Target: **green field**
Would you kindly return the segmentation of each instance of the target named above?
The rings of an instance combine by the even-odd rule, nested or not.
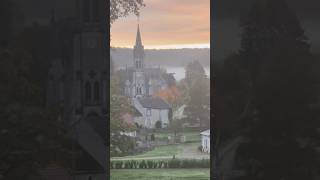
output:
[[[141,169],[126,169],[116,170],[114,169],[110,170],[111,174],[111,180],[181,180],[185,179],[190,180],[209,180],[210,178],[210,169],[208,168],[206,169]]]
[[[142,154],[134,156],[117,157],[111,158],[114,160],[118,160],[139,159],[171,159],[174,154],[176,158],[187,159],[192,158],[190,159],[196,158],[201,159],[205,158],[206,159],[210,157],[210,155],[209,154],[203,153],[198,150],[199,142],[194,142],[196,143],[184,143],[175,145],[161,146],[157,147],[150,151],[148,151]]]

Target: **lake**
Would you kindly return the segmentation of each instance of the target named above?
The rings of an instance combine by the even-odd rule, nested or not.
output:
[[[161,68],[163,68],[166,69],[167,73],[174,73],[174,78],[175,76],[176,81],[179,81],[185,77],[185,67],[174,67],[170,66],[166,67],[165,66]],[[204,67],[206,75],[210,78],[210,67]],[[119,67],[121,68],[117,68],[120,69],[125,69],[125,67]]]
[[[167,70],[168,73],[174,73],[174,76],[177,81],[179,81],[185,77],[185,68],[183,67],[162,67]],[[209,77],[210,77],[210,67],[204,67],[206,75]]]

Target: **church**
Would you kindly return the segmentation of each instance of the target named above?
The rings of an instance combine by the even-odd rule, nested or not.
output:
[[[135,123],[142,127],[147,128],[163,128],[168,127],[172,114],[172,110],[170,104],[162,98],[154,95],[158,92],[165,89],[173,83],[175,83],[175,80],[172,74],[169,74],[159,67],[159,68],[146,67],[144,62],[145,56],[144,47],[142,43],[139,24],[137,30],[136,41],[133,50],[133,67],[125,69],[125,78],[122,83],[122,86],[124,95],[131,99],[130,101],[136,110],[140,112],[141,116],[136,116],[134,119]]]
[[[104,12],[105,0],[79,0],[74,4],[77,10],[75,18],[61,19],[58,22],[53,15],[51,23],[53,42],[51,66],[49,67],[47,86],[47,106],[52,107],[58,107],[62,110],[60,116],[73,138],[74,157],[72,157],[71,169],[67,169],[69,173],[59,174],[59,164],[54,164],[47,168],[44,179],[56,179],[51,176],[64,176],[58,179],[93,180],[102,180],[107,178],[106,170],[107,168],[107,137],[106,135],[108,126],[107,119],[109,104],[108,96],[109,91],[108,84],[109,60],[107,50],[105,46],[106,29]]]

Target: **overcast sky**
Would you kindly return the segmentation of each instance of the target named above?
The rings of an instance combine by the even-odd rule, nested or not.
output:
[[[141,10],[140,21],[140,29],[143,43],[146,48],[170,48],[193,47],[209,47],[210,37],[210,0],[145,0],[146,7]],[[117,20],[111,27],[111,45],[115,47],[131,47],[134,45],[137,28],[137,17],[132,14],[131,16]]]

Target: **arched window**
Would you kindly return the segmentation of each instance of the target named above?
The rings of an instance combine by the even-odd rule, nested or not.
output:
[[[99,83],[96,81],[94,84],[94,101],[97,101],[95,102],[99,101],[100,95]]]
[[[139,61],[136,61],[136,68],[139,68]]]
[[[90,82],[86,82],[85,87],[85,99],[88,104],[91,100],[91,86]]]
[[[85,22],[89,22],[90,18],[90,0],[83,0],[83,4],[81,5],[83,5],[82,10],[83,8],[83,21]]]

